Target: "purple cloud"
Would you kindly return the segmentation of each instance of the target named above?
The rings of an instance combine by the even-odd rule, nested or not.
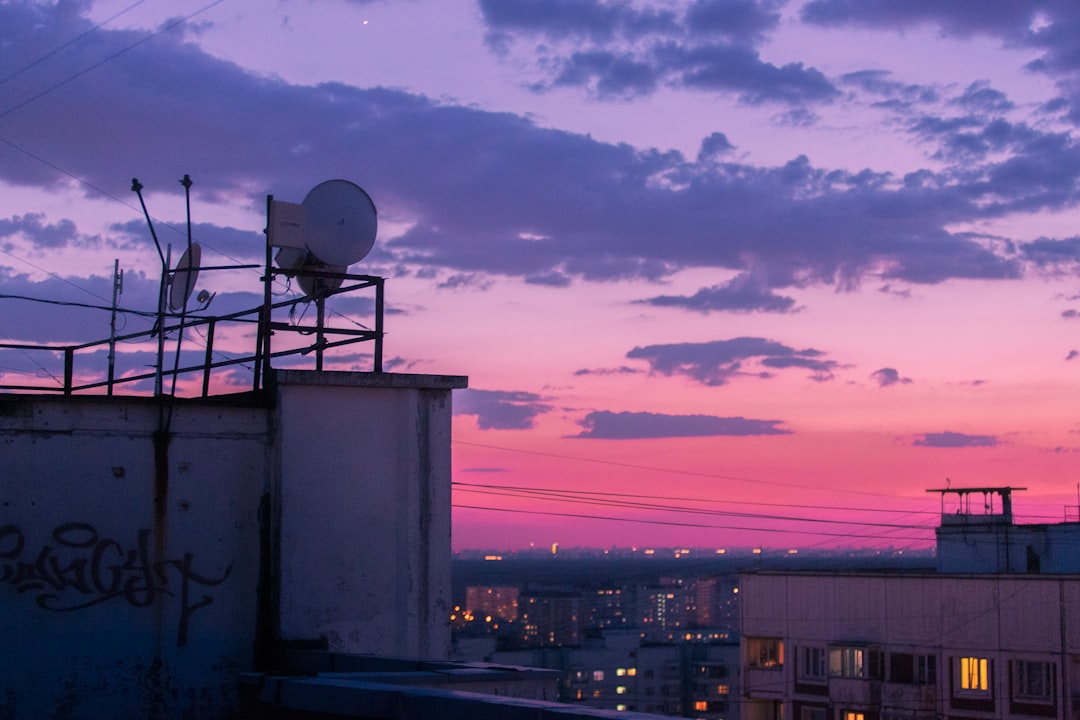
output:
[[[739,375],[772,376],[768,371],[751,372],[743,369],[744,363],[754,361],[771,368],[780,369],[795,367],[807,368],[813,372],[812,380],[829,380],[838,363],[824,358],[822,352],[812,349],[796,350],[780,343],[760,338],[741,337],[728,340],[699,343],[687,343],[636,347],[627,354],[627,358],[647,360],[651,371],[665,375],[684,375],[705,385],[714,386],[722,385]]]
[[[514,430],[531,429],[534,425],[536,417],[552,410],[551,406],[546,404],[541,396],[532,393],[517,391],[493,391],[468,388],[455,393],[453,415],[474,415],[477,419],[477,426],[483,430]]]
[[[585,429],[579,434],[570,437],[594,439],[637,439],[687,437],[752,436],[790,434],[791,431],[778,427],[782,420],[756,420],[739,417],[722,417],[703,415],[670,415],[645,412],[624,412],[594,411],[578,422]]]
[[[1000,442],[995,436],[985,435],[972,435],[946,431],[938,433],[927,433],[914,440],[912,444],[915,446],[941,448],[996,447]]]
[[[723,284],[701,289],[692,296],[659,296],[639,301],[644,304],[660,307],[676,307],[703,313],[715,311],[789,313],[794,311],[795,299],[774,293],[762,282],[750,273],[743,273]]]
[[[886,387],[898,384],[909,384],[913,382],[910,378],[900,377],[898,371],[893,368],[886,367],[873,372],[870,377],[876,381],[879,387]]]

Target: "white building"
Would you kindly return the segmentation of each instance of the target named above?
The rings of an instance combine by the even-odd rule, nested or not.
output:
[[[921,572],[752,572],[741,577],[742,621],[743,720],[898,720],[1026,718],[1080,719],[1080,577],[1075,570],[1080,558],[1080,523],[1041,526],[1014,525],[1009,497],[1014,487],[937,490],[960,501],[960,512],[945,512],[938,533],[938,569]],[[982,514],[971,513],[966,501],[978,494],[1000,503],[981,503]]]

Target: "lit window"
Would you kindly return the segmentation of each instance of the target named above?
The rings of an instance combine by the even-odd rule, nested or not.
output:
[[[960,662],[960,688],[964,691],[978,693],[989,693],[989,660],[985,658],[971,657],[961,657]]]
[[[627,675],[631,677],[637,676],[636,675],[636,668],[632,667],[627,669]]]
[[[748,660],[749,667],[780,669],[783,665],[783,641],[778,638],[747,638]]]
[[[1052,663],[1040,662],[1019,661],[1013,663],[1014,681],[1014,697],[1019,700],[1042,702],[1051,702],[1054,698],[1054,685],[1055,667]]]
[[[844,720],[865,720],[864,713],[858,712],[849,712],[844,712]]]
[[[707,710],[708,705],[707,701],[696,701],[694,704],[694,709],[697,711],[703,711]]]
[[[615,709],[618,711],[626,711],[627,709],[627,705],[623,704],[617,704]]]
[[[593,680],[599,682],[604,680],[605,675],[603,670],[594,670],[593,673]]]
[[[616,687],[616,694],[620,695],[625,694],[626,694],[627,690],[627,687],[621,685]]]
[[[716,693],[719,695],[728,695],[730,692],[730,686],[725,684],[721,684],[716,686]]]
[[[826,652],[824,648],[818,647],[800,647],[798,655],[798,676],[800,680],[819,681],[824,681],[827,677]]]
[[[617,668],[615,672],[616,676],[621,677],[625,676],[627,674],[625,668]]]

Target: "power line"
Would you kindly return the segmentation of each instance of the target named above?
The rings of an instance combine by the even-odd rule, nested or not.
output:
[[[850,537],[849,533],[832,533],[824,531],[804,530],[796,530],[777,528],[740,526],[736,527],[711,524],[629,518],[594,515],[581,513],[562,513],[550,511],[541,511],[492,507],[461,504],[452,504],[453,508],[479,510],[520,514],[562,517],[655,525],[700,528],[719,530],[753,531],[805,535],[815,535],[835,537]],[[923,538],[912,537],[908,538],[892,538],[888,537],[885,539],[919,540]]]
[[[520,449],[466,441],[454,440],[454,444],[463,445],[558,459],[592,463],[654,472],[722,480],[730,480],[752,484],[776,486],[804,490],[812,489],[803,484],[748,478],[737,476],[643,465],[610,460],[606,460],[538,451]],[[845,489],[829,489],[833,492],[894,499],[894,496],[882,493]]]
[[[138,0],[136,2],[106,19],[93,27],[41,56],[4,78],[0,79],[0,85],[4,84],[36,66],[65,49],[77,43],[109,23],[127,13],[147,1],[145,0]]]
[[[0,120],[13,112],[26,106],[65,85],[147,42],[163,32],[170,31],[176,27],[224,2],[226,0],[215,0],[192,13],[168,23],[161,28],[145,36],[79,71],[14,105],[0,112]]]
[[[779,503],[760,501],[742,501],[696,497],[684,497],[582,490],[558,490],[546,488],[505,485],[495,485],[454,481],[452,485],[470,488],[486,488],[585,495],[593,495],[687,502],[722,503],[732,505],[743,505],[808,509],[817,509],[852,512],[886,513],[895,514],[900,511],[881,508],[875,508]],[[919,514],[938,515],[938,511],[928,510],[901,511],[905,514]]]
[[[930,528],[923,525],[902,525],[890,523],[867,522],[848,519],[840,520],[825,518],[798,517],[717,510],[708,510],[650,503],[641,503],[612,499],[585,498],[580,496],[566,496],[553,493],[517,493],[501,491],[488,491],[471,489],[465,491],[499,496],[542,500],[595,506],[689,514],[746,519],[768,520],[780,522],[790,522],[832,524],[849,526],[853,525],[878,528],[888,528],[902,530],[925,530]]]

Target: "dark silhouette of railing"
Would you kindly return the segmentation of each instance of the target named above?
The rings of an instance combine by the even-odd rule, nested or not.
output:
[[[268,268],[264,280],[267,287],[264,303],[257,307],[224,315],[204,316],[172,313],[160,315],[153,329],[80,344],[59,345],[16,343],[0,343],[0,350],[12,350],[30,354],[63,354],[63,378],[46,371],[53,379],[53,383],[22,384],[0,383],[0,391],[73,394],[83,392],[113,394],[117,387],[155,379],[155,392],[164,394],[164,379],[168,378],[175,390],[175,379],[182,375],[201,374],[201,397],[209,396],[212,376],[215,370],[252,362],[252,390],[261,390],[271,369],[272,359],[290,356],[311,356],[315,371],[323,371],[324,353],[330,349],[367,341],[374,342],[373,372],[382,372],[384,281],[381,277],[343,273],[306,271],[286,273]],[[157,360],[152,370],[115,377],[113,358],[118,344],[157,340],[157,333],[178,333],[205,327],[205,346],[202,362],[180,366],[180,353],[176,352],[173,367],[167,367],[166,358],[158,344]],[[330,297],[367,288],[374,288],[374,328],[329,326],[326,322],[325,300]],[[322,286],[316,295],[271,303],[269,285],[277,274],[316,276]],[[215,339],[220,327],[236,325],[254,326],[257,330],[254,350],[216,360]],[[108,369],[97,372],[93,381],[77,382],[76,367],[80,356],[109,349]],[[302,303],[314,303],[317,314],[312,324],[304,324],[275,320],[274,313],[285,308],[292,308]],[[274,349],[274,335],[294,332],[298,337],[313,337],[315,341],[299,346]],[[324,287],[341,283],[340,287],[331,290]]]

